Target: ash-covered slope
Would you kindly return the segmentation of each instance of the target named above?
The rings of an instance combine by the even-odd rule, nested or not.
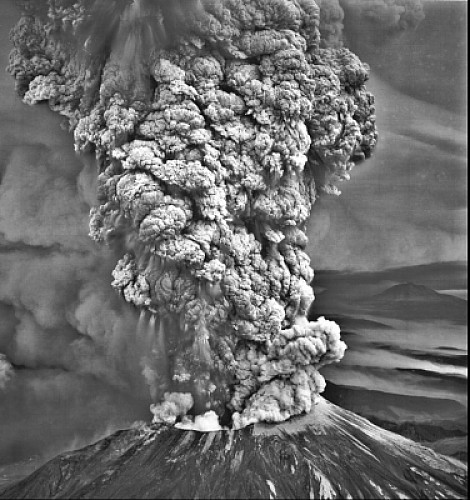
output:
[[[467,498],[467,470],[461,462],[435,453],[431,450],[376,426],[361,417],[321,398],[309,415],[292,419],[287,423],[275,425],[257,424],[238,431],[220,431],[208,433],[181,430],[166,426],[156,426],[151,429],[121,431],[91,446],[59,456],[25,479],[0,493],[1,498]]]

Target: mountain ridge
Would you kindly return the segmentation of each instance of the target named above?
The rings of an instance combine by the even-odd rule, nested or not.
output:
[[[380,270],[363,270],[347,269],[343,270],[323,269],[316,269],[314,282],[316,286],[323,286],[325,278],[331,286],[331,280],[351,280],[360,284],[375,283],[379,281],[388,281],[403,282],[410,281],[435,288],[443,288],[437,285],[442,282],[447,283],[445,287],[460,289],[461,288],[467,288],[468,281],[467,278],[468,262],[464,260],[458,260],[403,266],[395,266]]]
[[[466,301],[457,297],[437,292],[433,289],[424,285],[407,282],[394,285],[368,300],[379,301],[417,301],[436,302],[444,304],[456,304],[464,306],[466,305]]]

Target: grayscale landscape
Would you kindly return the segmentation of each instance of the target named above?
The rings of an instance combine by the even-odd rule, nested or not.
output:
[[[360,10],[369,0],[321,0],[324,18],[322,37],[332,47],[345,46],[371,67],[366,90],[374,95],[378,140],[369,158],[364,138],[349,180],[336,183],[342,194],[334,197],[328,177],[315,177],[316,198],[304,228],[308,240],[294,258],[299,262],[307,254],[315,275],[310,285],[315,297],[307,312],[291,313],[312,326],[321,316],[338,324],[347,347],[343,359],[339,340],[325,341],[325,353],[311,363],[327,382],[323,393],[317,378],[311,385],[313,409],[288,404],[286,422],[266,423],[257,415],[264,388],[240,404],[241,429],[231,428],[221,402],[211,400],[222,425],[207,433],[193,426],[209,390],[184,389],[195,398],[189,431],[158,420],[165,391],[180,394],[158,370],[167,363],[156,355],[156,344],[169,346],[167,360],[173,363],[182,344],[196,361],[198,377],[204,358],[213,354],[198,329],[180,328],[180,318],[175,314],[155,327],[156,303],[111,284],[116,268],[134,265],[122,260],[138,230],[120,225],[121,218],[104,213],[98,239],[108,231],[111,238],[99,244],[90,238],[89,211],[98,204],[97,166],[93,147],[76,154],[77,143],[61,103],[52,111],[40,91],[38,101],[22,102],[20,77],[0,70],[0,498],[308,498],[465,498],[467,489],[468,405],[467,158],[466,99],[467,1],[413,0],[407,4],[420,6],[420,19],[396,27],[388,10]],[[6,68],[12,46],[9,34],[21,15],[17,1],[0,0],[0,60]],[[281,221],[274,237],[269,226],[258,229],[259,214],[238,217],[262,242],[288,232],[290,222]],[[156,253],[149,259],[144,250],[134,267],[150,280]],[[175,347],[169,340],[174,328],[181,337],[194,333],[194,344],[186,339]],[[209,286],[198,298],[219,300],[220,291]],[[250,342],[251,327],[234,315]],[[232,385],[218,375],[220,393]],[[274,409],[283,408],[282,389],[277,394]],[[351,59],[354,70],[361,76],[362,63]],[[116,0],[112,4],[117,10],[132,2]],[[240,253],[248,239],[235,240]],[[105,141],[94,146],[104,157]],[[363,138],[373,134],[361,122]],[[310,1],[278,0],[305,6]],[[172,307],[177,308],[179,299],[174,291]],[[274,375],[270,387],[284,379]],[[319,323],[329,337],[331,327]],[[126,71],[138,64],[127,61]],[[184,272],[195,266],[189,259]],[[402,0],[384,3],[402,6]],[[229,320],[218,329],[230,329]],[[184,423],[184,411],[175,418]],[[265,260],[269,251],[257,253]]]

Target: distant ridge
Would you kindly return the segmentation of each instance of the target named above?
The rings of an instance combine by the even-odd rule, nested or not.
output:
[[[368,300],[379,301],[414,301],[419,302],[424,301],[428,303],[435,302],[441,304],[456,304],[465,305],[466,301],[460,298],[440,293],[426,286],[408,282],[392,286],[392,287]]]
[[[365,284],[370,283],[375,283],[380,280],[388,281],[405,282],[411,281],[415,283],[424,284],[429,287],[438,289],[451,288],[459,288],[466,289],[468,282],[467,277],[468,261],[447,261],[425,264],[393,267],[382,270],[369,271],[353,270],[326,270],[316,269],[316,275],[313,283],[318,286],[323,286],[323,281],[327,282],[331,284],[331,280],[344,278],[353,279]],[[452,286],[443,285],[443,283],[452,283]]]

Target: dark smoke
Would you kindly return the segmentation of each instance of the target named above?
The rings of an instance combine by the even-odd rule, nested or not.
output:
[[[91,211],[90,236],[122,256],[112,273],[114,288],[140,311],[140,320],[123,343],[135,341],[130,369],[138,362],[152,392],[154,420],[173,422],[191,410],[197,414],[209,410],[232,418],[236,428],[261,420],[280,421],[309,410],[325,384],[318,368],[342,358],[346,346],[340,340],[338,325],[323,318],[311,322],[307,315],[314,297],[310,284],[314,274],[305,250],[307,239],[304,229],[315,199],[322,192],[340,194],[335,183],[347,179],[354,162],[370,155],[376,144],[374,97],[365,89],[369,69],[353,53],[332,42],[342,28],[332,29],[325,48],[321,48],[319,27],[341,22],[341,10],[320,10],[313,0],[234,0],[202,2],[50,0],[46,14],[29,10],[12,32],[13,49],[9,69],[17,81],[17,90],[28,105],[47,100],[50,107],[68,119],[79,153],[95,152],[99,170],[96,202]],[[79,301],[84,307],[86,323],[98,321],[105,339],[93,338],[91,351],[102,342],[104,353],[110,353],[113,362],[93,367],[99,377],[106,377],[128,363],[122,356],[120,333],[109,328],[117,319],[104,317],[87,297],[95,295],[94,288],[85,287]],[[83,324],[76,322],[79,306],[71,325],[83,331]],[[89,342],[77,342],[77,349],[87,351]]]
[[[425,17],[422,1],[418,0],[317,0],[320,7],[320,22],[321,44],[326,47],[340,47],[348,44],[345,34],[345,22],[347,31],[357,29],[367,32],[370,38],[369,43],[374,44],[381,43],[388,38],[396,36],[409,29],[414,29],[422,22]]]

